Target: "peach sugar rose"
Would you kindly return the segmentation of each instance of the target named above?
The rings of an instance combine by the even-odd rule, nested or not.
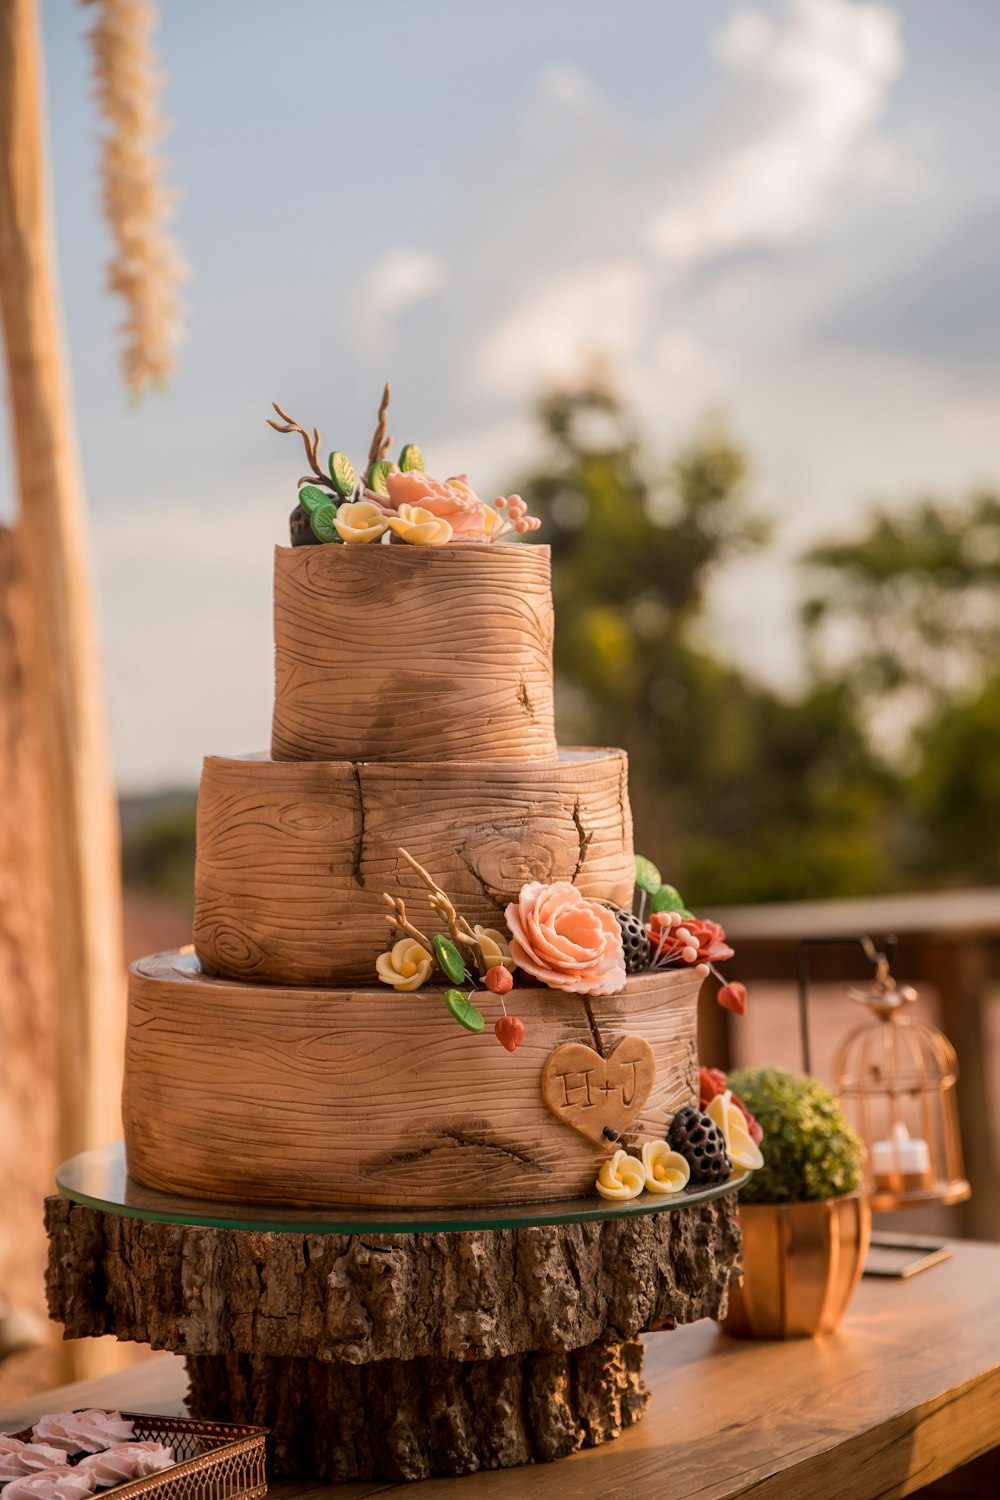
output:
[[[464,475],[440,482],[417,470],[403,471],[395,470],[386,475],[387,497],[379,497],[387,510],[398,512],[405,506],[420,508],[438,519],[449,522],[454,537],[469,540],[488,537],[498,523],[497,514],[484,504],[469,486]]]
[[[621,929],[613,913],[599,902],[586,898],[569,882],[559,881],[548,884],[532,882],[523,886],[517,901],[506,906],[505,917],[512,936],[509,952],[517,965],[546,985],[569,992],[591,995],[610,995],[624,988],[626,977]]]

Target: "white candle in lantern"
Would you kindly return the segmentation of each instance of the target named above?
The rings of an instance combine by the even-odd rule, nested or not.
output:
[[[929,1177],[931,1168],[928,1143],[923,1139],[911,1137],[904,1123],[896,1122],[892,1127],[889,1139],[873,1143],[871,1150],[873,1172],[877,1179],[895,1174],[911,1177]]]

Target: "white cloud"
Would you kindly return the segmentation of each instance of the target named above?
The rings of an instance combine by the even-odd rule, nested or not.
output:
[[[542,71],[538,86],[540,95],[573,110],[583,110],[598,106],[601,102],[600,96],[588,74],[576,64],[568,61],[559,61],[551,64]]]
[[[738,12],[717,35],[713,51],[724,67],[748,83],[759,121],[670,191],[670,206],[654,219],[649,235],[652,250],[676,272],[725,253],[784,243],[812,227],[828,208],[832,193],[854,174],[870,178],[873,158],[872,129],[885,107],[889,88],[903,66],[898,17],[882,4],[858,5],[850,0],[792,0],[783,26],[750,9]],[[884,147],[879,155],[884,170],[888,157]]]
[[[625,258],[592,261],[547,281],[497,325],[481,350],[477,369],[484,382],[497,390],[518,394],[535,389],[539,384],[567,378],[578,373],[582,363],[597,352],[620,360],[630,356],[639,338],[648,310],[651,279],[639,262]]]
[[[388,251],[379,261],[358,289],[353,304],[355,327],[360,342],[370,353],[384,356],[390,352],[393,323],[407,309],[441,293],[448,284],[448,267],[440,257],[415,248],[401,247]]]
[[[877,127],[902,61],[897,15],[881,4],[841,0],[789,0],[780,20],[748,6],[737,12],[712,38],[712,52],[731,80],[702,137],[706,144],[696,165],[682,138],[682,167],[671,154],[679,142],[668,131],[658,144],[646,126],[603,108],[601,131],[615,142],[607,153],[581,139],[538,186],[528,206],[538,231],[534,256],[518,255],[515,294],[480,334],[475,360],[481,388],[496,395],[528,397],[547,383],[574,376],[589,355],[607,355],[630,390],[676,388],[713,400],[718,384],[716,343],[726,343],[731,318],[746,316],[776,296],[773,268],[764,261],[752,269],[712,265],[723,256],[782,247],[812,231],[833,209],[838,191],[848,183],[879,188],[906,175],[894,145]],[[602,98],[579,67],[559,62],[542,71],[534,95],[586,116]],[[729,283],[715,297],[716,272]],[[766,323],[776,324],[773,304]]]

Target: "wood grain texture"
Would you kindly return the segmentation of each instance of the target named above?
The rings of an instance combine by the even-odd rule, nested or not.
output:
[[[190,1355],[326,1360],[348,1367],[418,1359],[464,1363],[537,1353],[556,1354],[724,1314],[741,1247],[733,1193],[711,1201],[647,1216],[620,1217],[592,1223],[441,1233],[311,1234],[220,1229],[129,1218],[52,1197],[45,1202],[50,1255],[46,1282],[50,1313],[74,1339],[110,1335]]]
[[[545,760],[556,756],[552,678],[553,617],[548,546],[464,544],[438,548],[372,545],[276,548],[274,593],[275,677],[272,754],[276,760]]]
[[[422,887],[396,852],[401,844],[436,878],[470,921],[495,927],[525,881],[568,879],[588,896],[629,904],[634,876],[626,758],[619,750],[568,751],[555,763],[414,765],[405,763],[279,762],[258,758],[206,760],[199,795],[194,944],[205,970],[231,978],[290,984],[369,983],[389,935],[381,892],[403,896],[419,928],[434,922]]]
[[[526,1040],[510,1055],[491,1034],[501,1003],[486,992],[477,999],[488,1026],[478,1037],[457,1026],[438,991],[280,989],[225,981],[185,971],[184,960],[167,953],[132,966],[123,1109],[129,1173],[147,1186],[182,1195],[308,1206],[356,1205],[410,1207],[546,1201],[591,1194],[600,1164],[613,1147],[600,1148],[552,1116],[541,1095],[541,1074],[547,1056],[563,1042],[582,1042],[609,1051],[623,1034],[645,1037],[656,1056],[657,1080],[622,1145],[662,1137],[678,1108],[697,1101],[696,1009],[700,982],[689,973],[648,973],[631,977],[619,996],[586,999],[545,988],[515,988],[506,1003],[526,1024]]]

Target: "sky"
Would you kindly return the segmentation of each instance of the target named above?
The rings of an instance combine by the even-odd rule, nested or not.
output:
[[[191,269],[181,364],[167,391],[131,407],[118,379],[117,307],[103,286],[108,240],[99,216],[98,123],[90,92],[85,34],[92,13],[70,0],[42,0],[56,237],[89,519],[116,776],[126,791],[195,783],[204,753],[236,753],[268,744],[272,678],[271,548],[284,539],[302,454],[263,424],[273,399],[351,454],[366,452],[383,379],[393,380],[392,432],[423,447],[432,473],[466,472],[483,492],[508,486],[539,447],[533,411],[539,392],[597,353],[609,360],[656,456],[665,459],[711,413],[722,413],[753,461],[753,505],[774,524],[773,548],[716,579],[712,633],[718,648],[777,684],[795,682],[795,557],[809,542],[855,528],[871,505],[1000,482],[1000,200],[994,144],[1000,124],[1000,7],[991,0],[871,0],[507,0],[501,5],[440,0],[169,0],[157,31],[172,130],[163,148],[180,197],[175,227]],[[0,432],[0,510],[13,506],[9,436]]]

